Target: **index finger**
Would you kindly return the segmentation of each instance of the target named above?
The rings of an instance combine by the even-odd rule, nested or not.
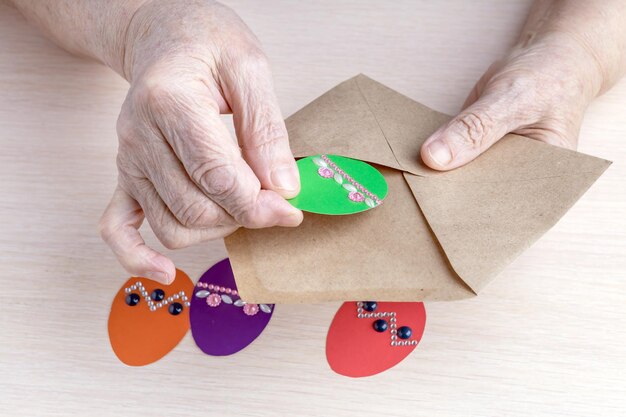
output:
[[[121,265],[133,275],[146,277],[167,284],[171,283],[175,275],[175,267],[172,261],[162,254],[147,246],[140,233],[139,228],[143,222],[144,218],[143,210],[137,202],[118,185],[107,208],[103,214],[99,224],[100,233],[103,239],[113,251]]]
[[[300,190],[299,173],[289,143],[288,134],[275,93],[268,61],[260,50],[252,50],[246,55],[227,60],[229,69],[222,71],[222,88],[233,113],[233,120],[237,136],[245,159],[258,178],[265,189],[273,190],[288,198],[296,196]]]
[[[277,226],[298,226],[302,220],[302,213],[275,192],[261,189],[260,181],[242,157],[240,149],[233,140],[220,118],[217,104],[210,96],[207,88],[202,83],[191,82],[167,88],[157,87],[152,93],[151,108],[157,125],[183,164],[189,176],[207,196],[224,208],[243,227],[254,228]]]

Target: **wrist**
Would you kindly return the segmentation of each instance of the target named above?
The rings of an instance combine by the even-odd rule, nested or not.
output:
[[[112,13],[106,27],[108,31],[106,38],[108,43],[103,47],[103,55],[100,60],[128,81],[131,82],[131,74],[128,63],[134,48],[136,33],[133,33],[134,23],[141,14],[142,9],[154,0],[134,0],[128,1],[114,13]]]
[[[197,74],[211,75],[221,53],[220,44],[225,43],[230,45],[230,50],[238,51],[242,36],[245,37],[244,25],[233,11],[217,2],[205,1],[197,6],[203,6],[192,10],[188,0],[148,0],[137,9],[128,25],[126,32],[123,62],[123,75],[132,84],[137,80],[147,78],[169,76],[197,78]]]
[[[129,21],[125,33],[125,40],[122,58],[122,73],[125,79],[130,83],[155,70],[161,73],[164,67],[172,71],[178,62],[177,57],[186,56],[199,57],[196,37],[182,24],[188,11],[184,4],[180,5],[180,2],[149,0],[139,6]],[[186,64],[190,65],[190,60],[186,60]]]
[[[11,0],[11,4],[18,9],[26,19],[68,52],[98,60],[123,76],[123,64],[127,30],[136,10],[143,4],[152,0],[120,0],[92,1],[58,0],[54,2],[35,0]]]
[[[546,1],[535,0],[519,40],[520,45],[528,45],[538,42],[546,42],[554,44],[559,48],[569,50],[570,59],[579,59],[574,65],[582,75],[584,71],[588,79],[594,83],[594,97],[606,91],[626,73],[626,27],[623,22],[626,15],[626,4],[621,0],[592,0],[581,2],[576,0]],[[557,61],[557,59],[546,56],[545,60]]]

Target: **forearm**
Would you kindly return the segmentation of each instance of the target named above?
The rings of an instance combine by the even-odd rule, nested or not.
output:
[[[551,39],[564,46],[566,53],[577,54],[574,50],[567,52],[568,44],[582,53],[580,65],[583,71],[588,71],[591,93],[595,96],[607,90],[626,73],[626,1],[619,0],[536,0],[520,37],[519,46],[523,47]]]
[[[124,57],[127,28],[135,12],[147,0],[109,0],[105,1],[95,0],[10,0],[13,4],[26,18],[30,22],[42,30],[60,46],[72,53],[90,57],[100,61],[112,68],[121,75],[125,77],[124,64]]]

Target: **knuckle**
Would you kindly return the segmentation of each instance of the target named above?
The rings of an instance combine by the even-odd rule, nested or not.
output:
[[[154,201],[159,198],[154,188],[150,187],[148,181],[140,181],[135,185],[140,189],[146,187],[138,193],[141,195],[139,202],[151,228],[158,239],[167,249],[180,249],[187,246],[186,236],[188,231],[183,228],[172,218],[172,213],[167,209]]]
[[[237,216],[240,223],[243,226],[250,229],[256,229],[260,228],[267,227],[267,224],[259,219],[254,210],[247,210],[240,212],[238,216]]]
[[[123,152],[119,152],[116,158],[116,163],[118,170],[118,183],[126,192],[132,195],[137,182],[141,181],[143,176],[140,170],[131,160],[127,153]]]
[[[119,246],[119,240],[122,233],[123,228],[123,224],[120,224],[112,214],[107,211],[105,211],[99,220],[98,225],[98,230],[99,234],[104,242],[111,247]]]
[[[118,127],[118,147],[117,162],[118,168],[127,166],[131,158],[136,157],[145,153],[145,141],[141,140],[141,136],[138,131],[133,127],[128,127],[128,122],[123,122],[125,126],[121,127]]]
[[[124,173],[126,172],[128,164],[126,151],[124,152],[120,150],[116,156],[116,164],[121,177],[125,177]]]
[[[247,136],[251,138],[250,143],[246,143],[243,148],[245,150],[253,150],[264,147],[271,147],[284,144],[288,144],[288,134],[283,121],[279,118],[275,118],[272,111],[266,109],[255,113],[253,121],[248,128]]]
[[[132,138],[134,134],[133,128],[133,124],[130,119],[131,119],[127,114],[124,109],[120,113],[117,119],[116,124],[116,131],[120,142],[125,142]]]
[[[104,213],[101,217],[98,223],[98,230],[99,234],[103,240],[107,243],[111,241],[111,240],[114,235],[114,231],[110,221],[107,213]]]
[[[456,124],[461,134],[460,137],[464,144],[473,147],[480,147],[483,139],[490,130],[492,126],[492,119],[486,115],[473,112],[469,112],[462,115],[456,120]]]
[[[220,200],[226,199],[234,192],[237,185],[237,172],[234,166],[229,163],[215,163],[218,161],[207,161],[202,164],[192,172],[192,177],[205,191],[210,196]]]
[[[214,226],[218,223],[219,219],[218,213],[204,202],[200,201],[195,201],[191,203],[180,203],[175,205],[174,212],[175,216],[183,226],[188,228],[199,227],[209,227]]]
[[[574,150],[576,149],[576,140],[577,136],[576,129],[568,129],[567,127],[557,124],[551,123],[553,124],[546,124],[542,126],[532,126],[516,131],[516,133],[524,135],[536,140],[564,148]]]
[[[246,57],[244,61],[245,65],[250,69],[255,72],[269,72],[269,62],[265,54],[261,49],[256,47],[251,47],[247,52]]]
[[[514,72],[506,73],[506,75],[495,79],[498,81],[495,84],[496,90],[499,91],[503,101],[508,101],[520,99],[522,97],[532,94],[537,90],[538,82],[537,76],[533,73],[521,69]]]
[[[247,228],[254,229],[266,227],[270,226],[274,224],[274,219],[268,217],[267,213],[263,214],[263,213],[259,199],[254,202],[248,202],[248,203],[239,205],[233,215],[239,224]]]
[[[133,89],[133,93],[137,101],[143,104],[153,111],[157,112],[161,109],[166,108],[171,105],[180,102],[184,92],[179,83],[168,77],[163,77],[159,75],[149,74],[143,77]]]
[[[176,228],[172,229],[166,228],[168,229],[159,229],[155,230],[155,234],[156,234],[159,240],[163,245],[165,247],[170,250],[182,249],[188,246],[185,239],[181,237],[181,233],[177,233]]]
[[[144,93],[144,99],[146,104],[152,109],[157,109],[161,108],[164,104],[168,103],[177,102],[177,93],[167,85],[153,85],[145,89]]]
[[[252,42],[245,40],[238,45],[238,47],[231,49],[231,51],[226,53],[224,57],[224,65],[227,65],[236,68],[236,72],[242,76],[249,76],[251,73],[257,76],[261,74],[270,74],[270,69],[269,62],[266,56],[259,46]]]
[[[170,250],[173,250],[182,249],[185,247],[180,239],[170,235],[171,234],[165,234],[159,238],[164,247]]]

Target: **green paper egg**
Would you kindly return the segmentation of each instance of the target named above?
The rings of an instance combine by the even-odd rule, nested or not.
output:
[[[304,158],[297,161],[301,182],[301,190],[298,196],[288,200],[293,206],[301,210],[319,214],[336,215],[342,215],[358,213],[374,208],[381,204],[388,192],[388,186],[382,174],[372,166],[362,161],[335,155],[317,155]]]

